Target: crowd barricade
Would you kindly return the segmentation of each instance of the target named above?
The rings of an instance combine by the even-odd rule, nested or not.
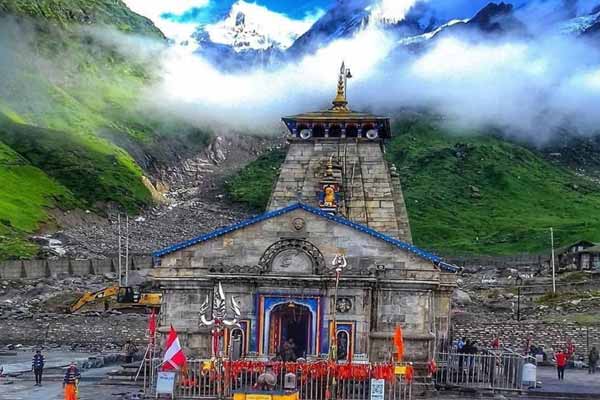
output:
[[[440,352],[436,358],[437,370],[434,376],[436,386],[449,388],[453,387],[477,389],[486,389],[498,391],[523,391],[523,368],[526,363],[535,363],[535,359],[531,357],[526,357],[513,352],[498,350],[474,354],[470,354],[455,352]]]
[[[284,390],[286,375],[293,374],[300,400],[363,400],[371,398],[372,379],[384,380],[383,388],[385,400],[412,400],[412,382],[408,382],[400,375],[396,375],[394,365],[387,363],[333,363],[323,360],[304,362],[259,361],[251,360],[225,361],[220,368],[211,360],[188,360],[187,367],[177,373],[174,393],[176,399],[232,399],[235,392],[257,389],[258,376],[268,368],[277,378],[273,390]],[[158,372],[161,360],[155,359],[146,361],[143,367],[145,392],[146,396],[153,396]],[[381,386],[377,386],[373,389],[381,391]]]

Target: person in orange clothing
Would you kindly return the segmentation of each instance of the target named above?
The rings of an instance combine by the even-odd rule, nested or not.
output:
[[[555,355],[555,359],[558,375],[558,379],[560,380],[564,380],[564,371],[566,367],[568,358],[566,353],[561,349],[559,349],[557,353]]]
[[[75,362],[71,362],[69,366],[66,371],[63,382],[64,394],[64,400],[77,400],[77,385],[80,375],[79,371],[76,366]]]

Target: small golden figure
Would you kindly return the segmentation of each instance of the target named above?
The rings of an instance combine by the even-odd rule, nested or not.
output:
[[[328,207],[335,207],[336,205],[335,195],[335,191],[333,187],[329,185],[324,188],[324,193],[323,206]]]

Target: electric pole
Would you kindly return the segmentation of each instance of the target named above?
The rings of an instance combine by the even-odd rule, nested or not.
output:
[[[556,289],[555,270],[555,261],[554,246],[554,242],[553,229],[551,226],[550,230],[551,248],[551,257],[552,277],[553,293],[556,293]]]

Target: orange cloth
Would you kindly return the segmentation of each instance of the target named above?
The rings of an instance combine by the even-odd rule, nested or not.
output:
[[[401,327],[399,325],[395,327],[394,340],[394,344],[396,348],[397,355],[397,359],[400,363],[404,357],[404,348],[403,335]]]
[[[77,400],[77,394],[76,385],[74,384],[67,384],[65,385],[64,396],[64,400]]]

